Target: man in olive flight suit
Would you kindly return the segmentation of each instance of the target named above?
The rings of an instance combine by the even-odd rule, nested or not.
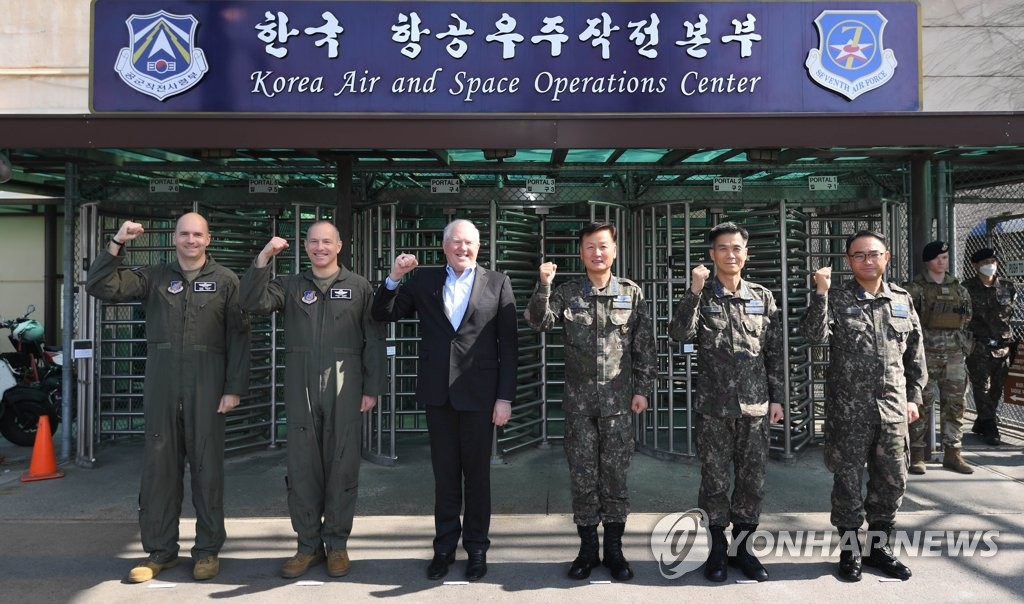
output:
[[[262,314],[283,311],[286,336],[285,363],[285,400],[288,430],[287,447],[287,477],[288,503],[292,526],[297,534],[297,553],[283,564],[281,576],[295,579],[326,558],[329,576],[336,577],[347,575],[351,567],[346,545],[352,529],[356,503],[360,461],[362,413],[371,410],[386,387],[384,326],[370,318],[373,291],[366,279],[339,265],[338,256],[343,246],[337,228],[329,221],[319,221],[308,228],[304,246],[312,268],[299,274],[278,276],[272,280],[270,261],[289,246],[286,240],[275,236],[265,246],[241,280],[241,304],[247,312]]]
[[[173,237],[176,261],[134,269],[122,267],[124,246],[145,232],[140,224],[126,220],[92,264],[87,283],[88,293],[108,303],[142,301],[145,309],[147,353],[144,389],[145,438],[143,469],[139,499],[141,540],[149,558],[132,569],[127,580],[135,584],[149,580],[178,563],[178,525],[184,492],[182,481],[186,460],[190,470],[193,503],[197,519],[193,575],[196,580],[212,579],[220,572],[218,555],[226,538],[223,509],[225,414],[237,406],[249,387],[249,350],[248,323],[239,305],[237,276],[205,254],[211,239],[207,221],[197,213],[186,213],[178,219]]]

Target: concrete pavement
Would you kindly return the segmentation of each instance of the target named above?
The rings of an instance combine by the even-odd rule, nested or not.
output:
[[[664,578],[650,547],[651,531],[663,516],[695,507],[699,475],[698,461],[668,462],[637,454],[631,469],[632,512],[624,545],[638,577],[627,583],[612,583],[605,569],[595,569],[590,582],[572,582],[563,575],[578,546],[570,512],[567,469],[561,446],[520,451],[493,469],[493,516],[488,577],[475,584],[447,584],[424,579],[432,534],[432,482],[426,440],[414,437],[401,442],[398,466],[388,468],[363,463],[356,522],[349,549],[354,564],[350,576],[332,580],[321,565],[299,580],[282,580],[277,574],[280,564],[294,552],[294,538],[286,512],[284,450],[265,450],[232,457],[227,464],[226,498],[228,540],[222,555],[221,574],[213,581],[194,583],[188,553],[195,525],[187,492],[181,527],[182,563],[148,584],[132,585],[122,583],[130,567],[145,556],[137,539],[136,508],[141,444],[125,443],[99,448],[96,467],[88,470],[64,463],[65,478],[31,483],[18,482],[32,451],[0,443],[0,548],[0,598],[9,602],[188,602],[213,599],[240,599],[257,602],[397,599],[412,602],[530,601],[535,602],[719,601],[726,599],[797,602],[902,601],[954,602],[1018,602],[1024,589],[1024,455],[1019,440],[999,448],[987,447],[968,434],[965,457],[977,470],[972,476],[959,476],[932,463],[926,476],[913,476],[898,520],[901,530],[988,531],[996,552],[989,556],[901,556],[915,574],[907,583],[881,581],[870,569],[859,584],[844,584],[833,576],[836,557],[817,551],[804,558],[776,548],[762,557],[773,579],[763,584],[736,583],[737,570],[724,585],[709,585],[697,570],[673,580]],[[823,467],[820,447],[799,454],[794,464],[770,463],[762,526],[772,538],[782,529],[827,532],[831,477]],[[466,557],[461,550],[447,580],[461,582]]]

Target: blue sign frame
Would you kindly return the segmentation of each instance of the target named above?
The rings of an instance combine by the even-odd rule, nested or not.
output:
[[[491,2],[260,0],[202,1],[93,0],[90,105],[93,112],[356,114],[362,115],[635,114],[838,112],[868,113],[920,110],[920,10],[916,1],[834,2]]]

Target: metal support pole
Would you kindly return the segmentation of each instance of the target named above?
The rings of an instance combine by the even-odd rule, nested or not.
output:
[[[395,354],[391,354],[390,369],[392,378],[390,382],[390,399],[391,403],[389,411],[389,455],[392,460],[397,460],[396,442],[397,426],[397,392],[396,381],[394,377],[397,365]],[[397,256],[397,209],[395,205],[389,205],[390,214],[388,222],[389,228],[389,240],[391,247],[391,254],[386,258],[393,258]],[[397,323],[391,323],[390,327],[392,339],[396,336]]]
[[[269,448],[273,449],[278,446],[278,425],[277,402],[277,375],[278,359],[277,350],[278,346],[277,329],[277,317],[278,313],[274,312],[270,316],[270,394],[269,398],[271,419],[270,417],[271,431]],[[275,255],[271,261],[272,278],[277,277],[277,256]],[[275,215],[272,219],[272,233],[277,235],[277,218]]]
[[[911,276],[918,273],[922,268],[919,255],[913,252],[918,250],[933,239],[933,222],[935,218],[934,203],[931,184],[931,162],[927,160],[912,160],[911,165],[911,201],[910,214],[912,218],[910,222],[911,239],[908,249],[911,259],[909,265],[911,272]],[[895,231],[887,234],[891,238]]]
[[[76,464],[81,467],[93,467],[95,460],[94,454],[95,436],[95,394],[96,390],[94,376],[95,363],[99,348],[95,328],[98,322],[96,315],[98,305],[96,299],[83,293],[79,310],[80,322],[80,336],[92,343],[93,357],[78,360],[66,359],[65,363],[73,362],[77,364],[78,378],[75,388],[77,394],[78,424]],[[99,247],[100,233],[96,204],[91,203],[81,206],[79,220],[80,230],[79,255],[82,259],[91,258]],[[85,283],[85,265],[75,269],[82,272],[78,283]]]
[[[779,202],[779,214],[781,254],[781,294],[780,299],[782,319],[783,385],[784,401],[776,401],[783,406],[784,415],[783,422],[784,445],[782,458],[789,464],[793,461],[790,407],[789,401],[791,384],[790,379],[789,315],[788,284],[789,269],[788,248],[788,236],[786,202],[783,200]]]
[[[540,370],[541,382],[540,387],[541,403],[540,407],[541,413],[541,440],[537,448],[545,449],[550,448],[548,429],[548,404],[547,389],[548,385],[547,372],[547,332],[540,332]],[[541,262],[547,261],[544,254],[546,242],[546,213],[540,214],[539,227],[540,240],[539,243],[539,250]]]
[[[492,199],[489,205],[489,248],[490,270],[497,270],[497,242],[498,238],[497,223],[498,219],[497,208],[497,202]],[[501,453],[498,448],[498,436],[499,426],[492,426],[492,446],[491,465],[500,465],[504,463]]]
[[[337,192],[334,222],[339,231],[341,239],[344,243],[339,260],[346,267],[352,267],[353,241],[353,196],[352,186],[353,176],[353,157],[345,154],[336,161],[336,192]]]
[[[693,415],[692,406],[693,402],[692,389],[693,370],[692,365],[692,354],[686,353],[686,372],[687,380],[686,403],[687,429],[687,455],[694,455],[693,428]],[[685,272],[685,288],[689,289],[691,285],[692,246],[691,241],[691,209],[690,202],[685,202],[684,206],[685,216],[684,220],[686,265]]]
[[[75,205],[78,199],[79,187],[77,167],[74,163],[67,162],[65,168],[64,231],[64,256],[62,298],[63,298],[62,335],[63,364],[62,369],[62,413],[61,460],[71,459],[72,453],[71,428],[71,403],[73,395],[74,382],[72,340],[74,336],[74,294],[73,290],[75,270],[73,249],[74,245]]]

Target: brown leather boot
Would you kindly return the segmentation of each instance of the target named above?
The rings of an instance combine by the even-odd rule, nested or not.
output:
[[[961,448],[947,447],[944,451],[943,467],[947,468],[962,474],[974,474],[974,469],[964,461],[961,456]]]
[[[922,475],[926,473],[925,456],[924,448],[913,447],[915,448],[911,448],[911,463],[908,469],[909,474],[913,474]]]

